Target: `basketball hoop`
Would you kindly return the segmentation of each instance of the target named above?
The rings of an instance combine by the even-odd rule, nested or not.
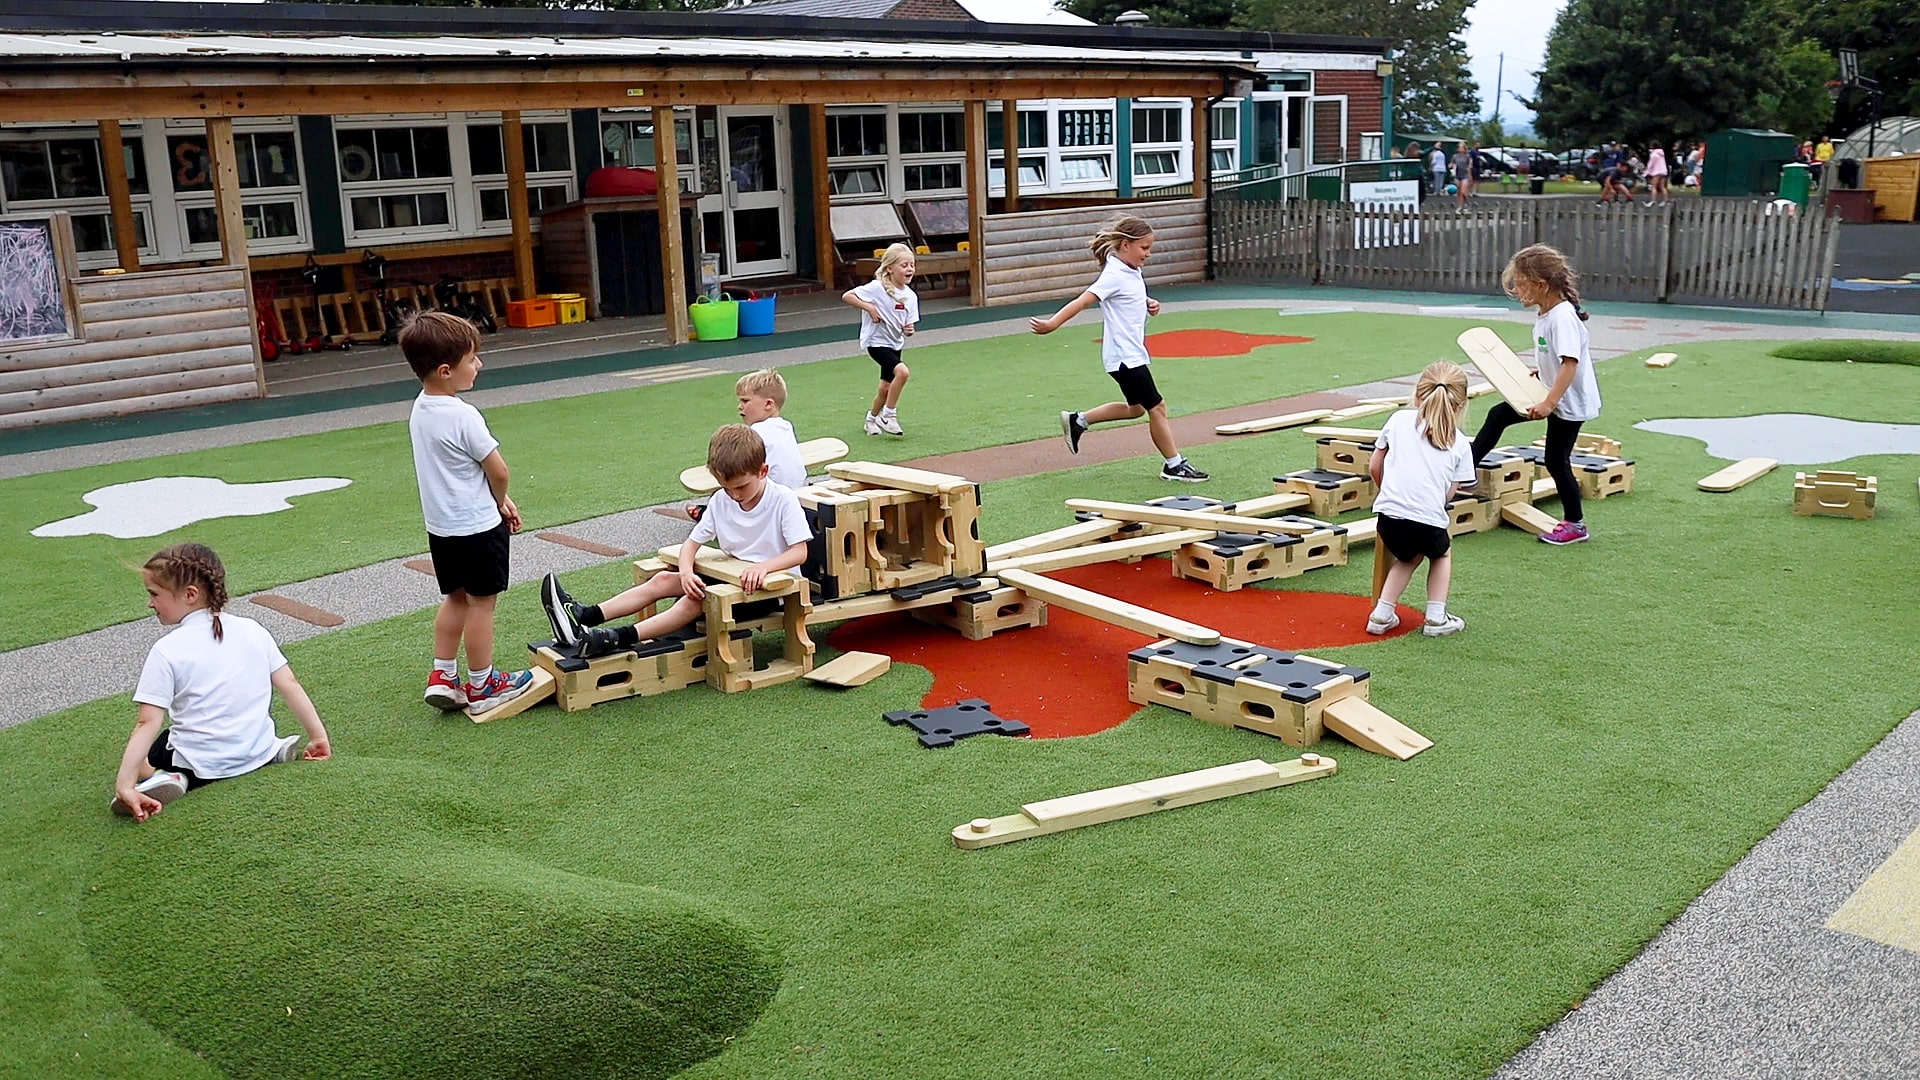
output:
[[[1838,49],[1838,59],[1840,80],[1841,84],[1850,84],[1856,82],[1859,77],[1859,68],[1858,53],[1856,49],[1848,48]]]
[[[1847,84],[1842,80],[1830,80],[1825,83],[1827,93],[1831,99],[1837,102],[1843,95],[1846,89]]]

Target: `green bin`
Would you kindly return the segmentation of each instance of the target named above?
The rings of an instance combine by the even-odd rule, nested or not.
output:
[[[1811,167],[1805,164],[1794,163],[1782,166],[1777,191],[1779,198],[1792,201],[1803,209],[1807,208],[1811,186]]]

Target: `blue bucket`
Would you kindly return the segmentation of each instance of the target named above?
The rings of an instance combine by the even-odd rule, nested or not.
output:
[[[774,331],[776,303],[777,295],[770,294],[763,297],[741,300],[739,304],[738,333],[742,336],[760,336],[771,335]]]

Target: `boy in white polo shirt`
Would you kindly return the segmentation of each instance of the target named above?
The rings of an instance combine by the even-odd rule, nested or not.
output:
[[[769,479],[792,491],[806,485],[807,478],[806,468],[792,424],[781,415],[787,396],[787,386],[783,377],[771,369],[760,369],[739,377],[735,387],[739,416],[763,440]],[[703,503],[689,503],[684,508],[684,516],[662,511],[670,516],[698,522],[707,509]]]
[[[470,322],[446,312],[429,311],[412,317],[399,333],[400,348],[423,385],[409,416],[413,458],[434,570],[443,599],[434,624],[434,654],[424,700],[440,709],[488,708],[518,696],[530,685],[531,672],[497,672],[492,666],[495,604],[508,585],[509,535],[520,530],[521,517],[508,492],[509,470],[482,415],[457,395],[471,388],[481,368],[478,332]],[[464,641],[469,677],[464,687],[457,679],[459,651]]]
[[[723,554],[752,564],[742,575],[741,586],[749,593],[756,591],[767,574],[800,566],[806,559],[811,532],[796,494],[768,478],[765,443],[755,431],[743,424],[721,426],[710,441],[707,468],[721,484],[721,495],[713,499],[679,553],[679,573],[662,573],[595,606],[579,606],[551,573],[543,580],[542,599],[557,644],[570,648],[577,645],[583,658],[607,655],[685,627],[700,617],[705,587],[695,568],[696,553],[705,542],[714,540]],[[678,597],[670,608],[626,627],[608,628],[602,623],[638,614],[671,597]]]

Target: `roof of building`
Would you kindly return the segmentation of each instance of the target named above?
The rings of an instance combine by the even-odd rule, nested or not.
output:
[[[761,0],[739,7],[727,9],[730,13],[745,16],[783,15],[809,17],[834,17],[864,19],[881,19],[905,0]]]
[[[907,0],[756,0],[744,6],[726,9],[729,13],[758,16],[775,15],[867,19],[883,18]],[[955,0],[956,4],[978,21],[985,23],[1076,26],[1092,26],[1092,22],[1058,7],[1052,0]]]

